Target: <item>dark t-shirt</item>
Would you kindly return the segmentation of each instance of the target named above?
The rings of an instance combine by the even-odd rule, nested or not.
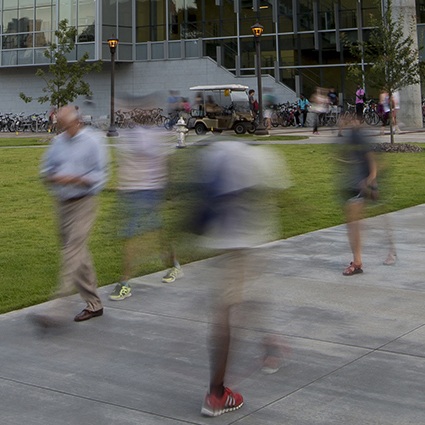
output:
[[[254,111],[254,97],[253,95],[249,95],[249,106],[251,111]]]
[[[347,136],[344,141],[343,147],[344,151],[343,156],[342,167],[343,175],[340,183],[342,183],[342,192],[345,200],[358,196],[362,196],[362,182],[370,175],[370,169],[367,154],[372,150],[370,145],[362,132],[358,129],[353,129]]]

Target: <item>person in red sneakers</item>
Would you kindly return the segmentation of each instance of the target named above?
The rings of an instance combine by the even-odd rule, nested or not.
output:
[[[211,276],[211,295],[212,313],[209,340],[210,362],[210,385],[201,410],[202,415],[213,417],[239,409],[243,404],[243,397],[225,386],[232,336],[230,319],[237,320],[233,313],[236,306],[241,306],[248,291],[244,291],[244,286],[261,282],[258,264],[253,257],[258,246],[270,239],[270,226],[275,221],[269,216],[270,188],[282,188],[285,179],[278,178],[278,170],[269,153],[261,148],[222,138],[222,141],[216,141],[207,147],[201,159],[200,176],[199,213],[194,220],[199,244],[205,248],[219,250],[226,253],[210,260],[209,264],[211,268],[206,270],[206,276]],[[269,368],[277,371],[279,365],[276,363]],[[251,272],[254,267],[255,273]]]

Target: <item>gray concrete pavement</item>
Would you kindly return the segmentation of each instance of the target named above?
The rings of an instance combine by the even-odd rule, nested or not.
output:
[[[41,305],[0,316],[0,423],[7,425],[155,424],[210,424],[272,425],[279,424],[302,425],[390,425],[425,424],[425,359],[424,350],[425,328],[425,204],[365,221],[364,274],[345,278],[341,273],[351,259],[345,226],[339,226],[272,243],[260,254],[267,263],[267,271],[261,275],[261,291],[273,297],[264,314],[249,308],[249,318],[234,329],[236,339],[229,371],[229,384],[244,396],[245,404],[240,410],[215,418],[204,418],[199,414],[208,383],[208,355],[207,346],[209,287],[211,283],[205,276],[209,259],[184,266],[185,277],[168,286],[161,283],[162,272],[135,279],[132,285],[133,296],[121,302],[108,301],[107,296],[114,286],[100,288],[105,305],[105,316],[81,323],[72,322],[65,330],[40,333],[26,319],[27,313],[41,311],[47,306]],[[285,338],[292,351],[283,368],[274,375],[265,375],[260,372],[261,347],[259,343],[267,331]],[[386,237],[387,218],[391,220],[398,252],[398,260],[395,266],[383,266],[388,248]],[[77,314],[84,305],[77,295],[69,298]]]

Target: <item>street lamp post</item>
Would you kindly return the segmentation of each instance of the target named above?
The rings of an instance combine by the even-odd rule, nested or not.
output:
[[[259,118],[259,124],[255,130],[255,134],[261,135],[265,135],[269,134],[264,125],[263,114],[262,91],[261,68],[261,48],[260,44],[261,36],[263,32],[263,26],[257,23],[251,27],[251,28],[254,35],[256,47],[256,67],[258,92],[258,96],[259,112],[258,110]]]
[[[110,116],[110,126],[106,136],[111,137],[115,137],[119,135],[115,128],[115,122],[114,99],[114,90],[115,68],[115,54],[116,48],[118,44],[118,39],[113,36],[108,40],[108,44],[110,49],[111,55],[111,93]]]

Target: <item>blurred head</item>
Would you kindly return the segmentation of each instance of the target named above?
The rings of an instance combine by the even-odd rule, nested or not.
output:
[[[79,118],[78,114],[74,106],[65,106],[59,110],[57,117],[58,123],[59,128],[66,132],[72,137],[78,133],[80,125]]]

